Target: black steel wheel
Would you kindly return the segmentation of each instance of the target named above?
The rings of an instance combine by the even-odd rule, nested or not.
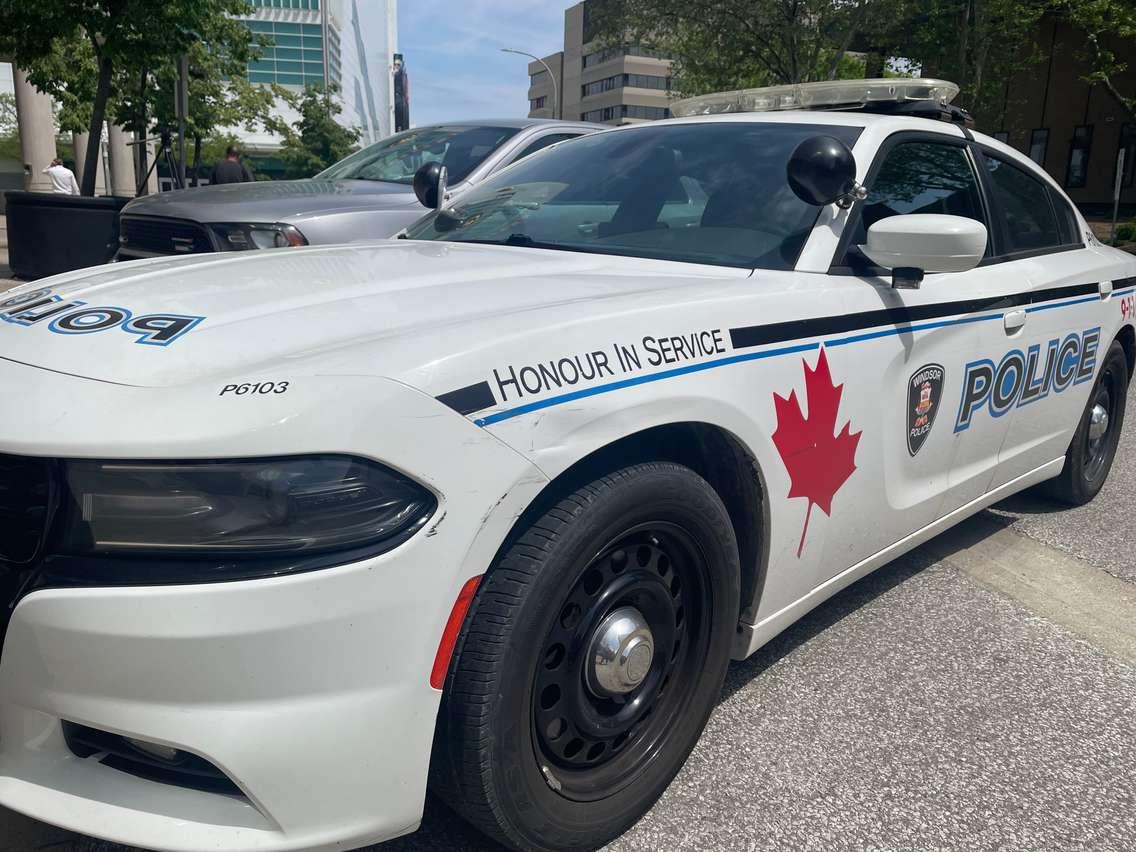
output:
[[[603,547],[582,574],[546,636],[534,682],[532,712],[537,755],[544,773],[563,796],[585,801],[612,794],[641,774],[644,763],[658,755],[654,746],[684,706],[696,679],[692,669],[705,657],[710,617],[704,556],[686,530],[670,524],[644,524]]]
[[[1076,432],[1066,455],[1065,465],[1062,473],[1048,484],[1049,492],[1059,500],[1072,506],[1083,505],[1095,497],[1106,481],[1116,454],[1124,419],[1129,379],[1127,360],[1120,342],[1113,342],[1106,354]]]
[[[602,477],[567,494],[528,526],[486,575],[469,615],[446,684],[433,754],[432,788],[478,827],[516,849],[563,850],[592,849],[613,839],[633,824],[662,793],[697,742],[721,687],[737,622],[740,569],[736,541],[728,513],[711,486],[689,468],[662,462],[636,465]]]

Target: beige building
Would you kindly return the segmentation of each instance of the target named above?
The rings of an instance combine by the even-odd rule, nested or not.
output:
[[[617,125],[669,117],[670,61],[650,49],[629,44],[618,48],[605,48],[598,44],[589,30],[586,1],[565,10],[564,50],[543,58],[556,80],[550,79],[549,71],[539,62],[530,62],[529,117],[599,122]]]

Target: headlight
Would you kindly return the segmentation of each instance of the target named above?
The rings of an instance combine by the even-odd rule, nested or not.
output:
[[[209,226],[218,238],[222,250],[237,251],[308,245],[308,241],[297,228],[291,225],[279,223],[222,223]]]
[[[322,455],[269,459],[187,462],[64,460],[63,473],[67,491],[63,500],[59,552],[66,555],[141,555],[203,558],[316,554],[363,548],[400,541],[425,524],[437,505],[434,496],[423,487],[376,462],[348,456]]]

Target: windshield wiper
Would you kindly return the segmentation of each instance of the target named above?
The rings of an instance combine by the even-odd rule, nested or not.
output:
[[[521,233],[513,233],[504,241],[503,245],[518,246],[526,246],[531,247],[537,245],[536,241],[531,236]]]

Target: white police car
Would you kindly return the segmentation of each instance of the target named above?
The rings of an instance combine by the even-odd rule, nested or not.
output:
[[[1135,353],[1136,259],[1099,244],[1060,189],[1021,154],[958,123],[915,116],[951,112],[947,83],[864,81],[703,99],[684,108],[720,114],[603,131],[532,156],[409,229],[408,239],[207,259],[161,259],[94,269],[21,287],[0,303],[0,558],[6,624],[0,668],[0,804],[72,829],[148,848],[242,850],[349,848],[414,830],[428,784],[476,825],[517,849],[591,849],[630,827],[668,785],[702,732],[731,658],[743,658],[843,586],[987,505],[1040,482],[1069,504],[1091,500],[1107,476],[1116,450]],[[850,102],[857,111],[785,111],[776,107]]]

